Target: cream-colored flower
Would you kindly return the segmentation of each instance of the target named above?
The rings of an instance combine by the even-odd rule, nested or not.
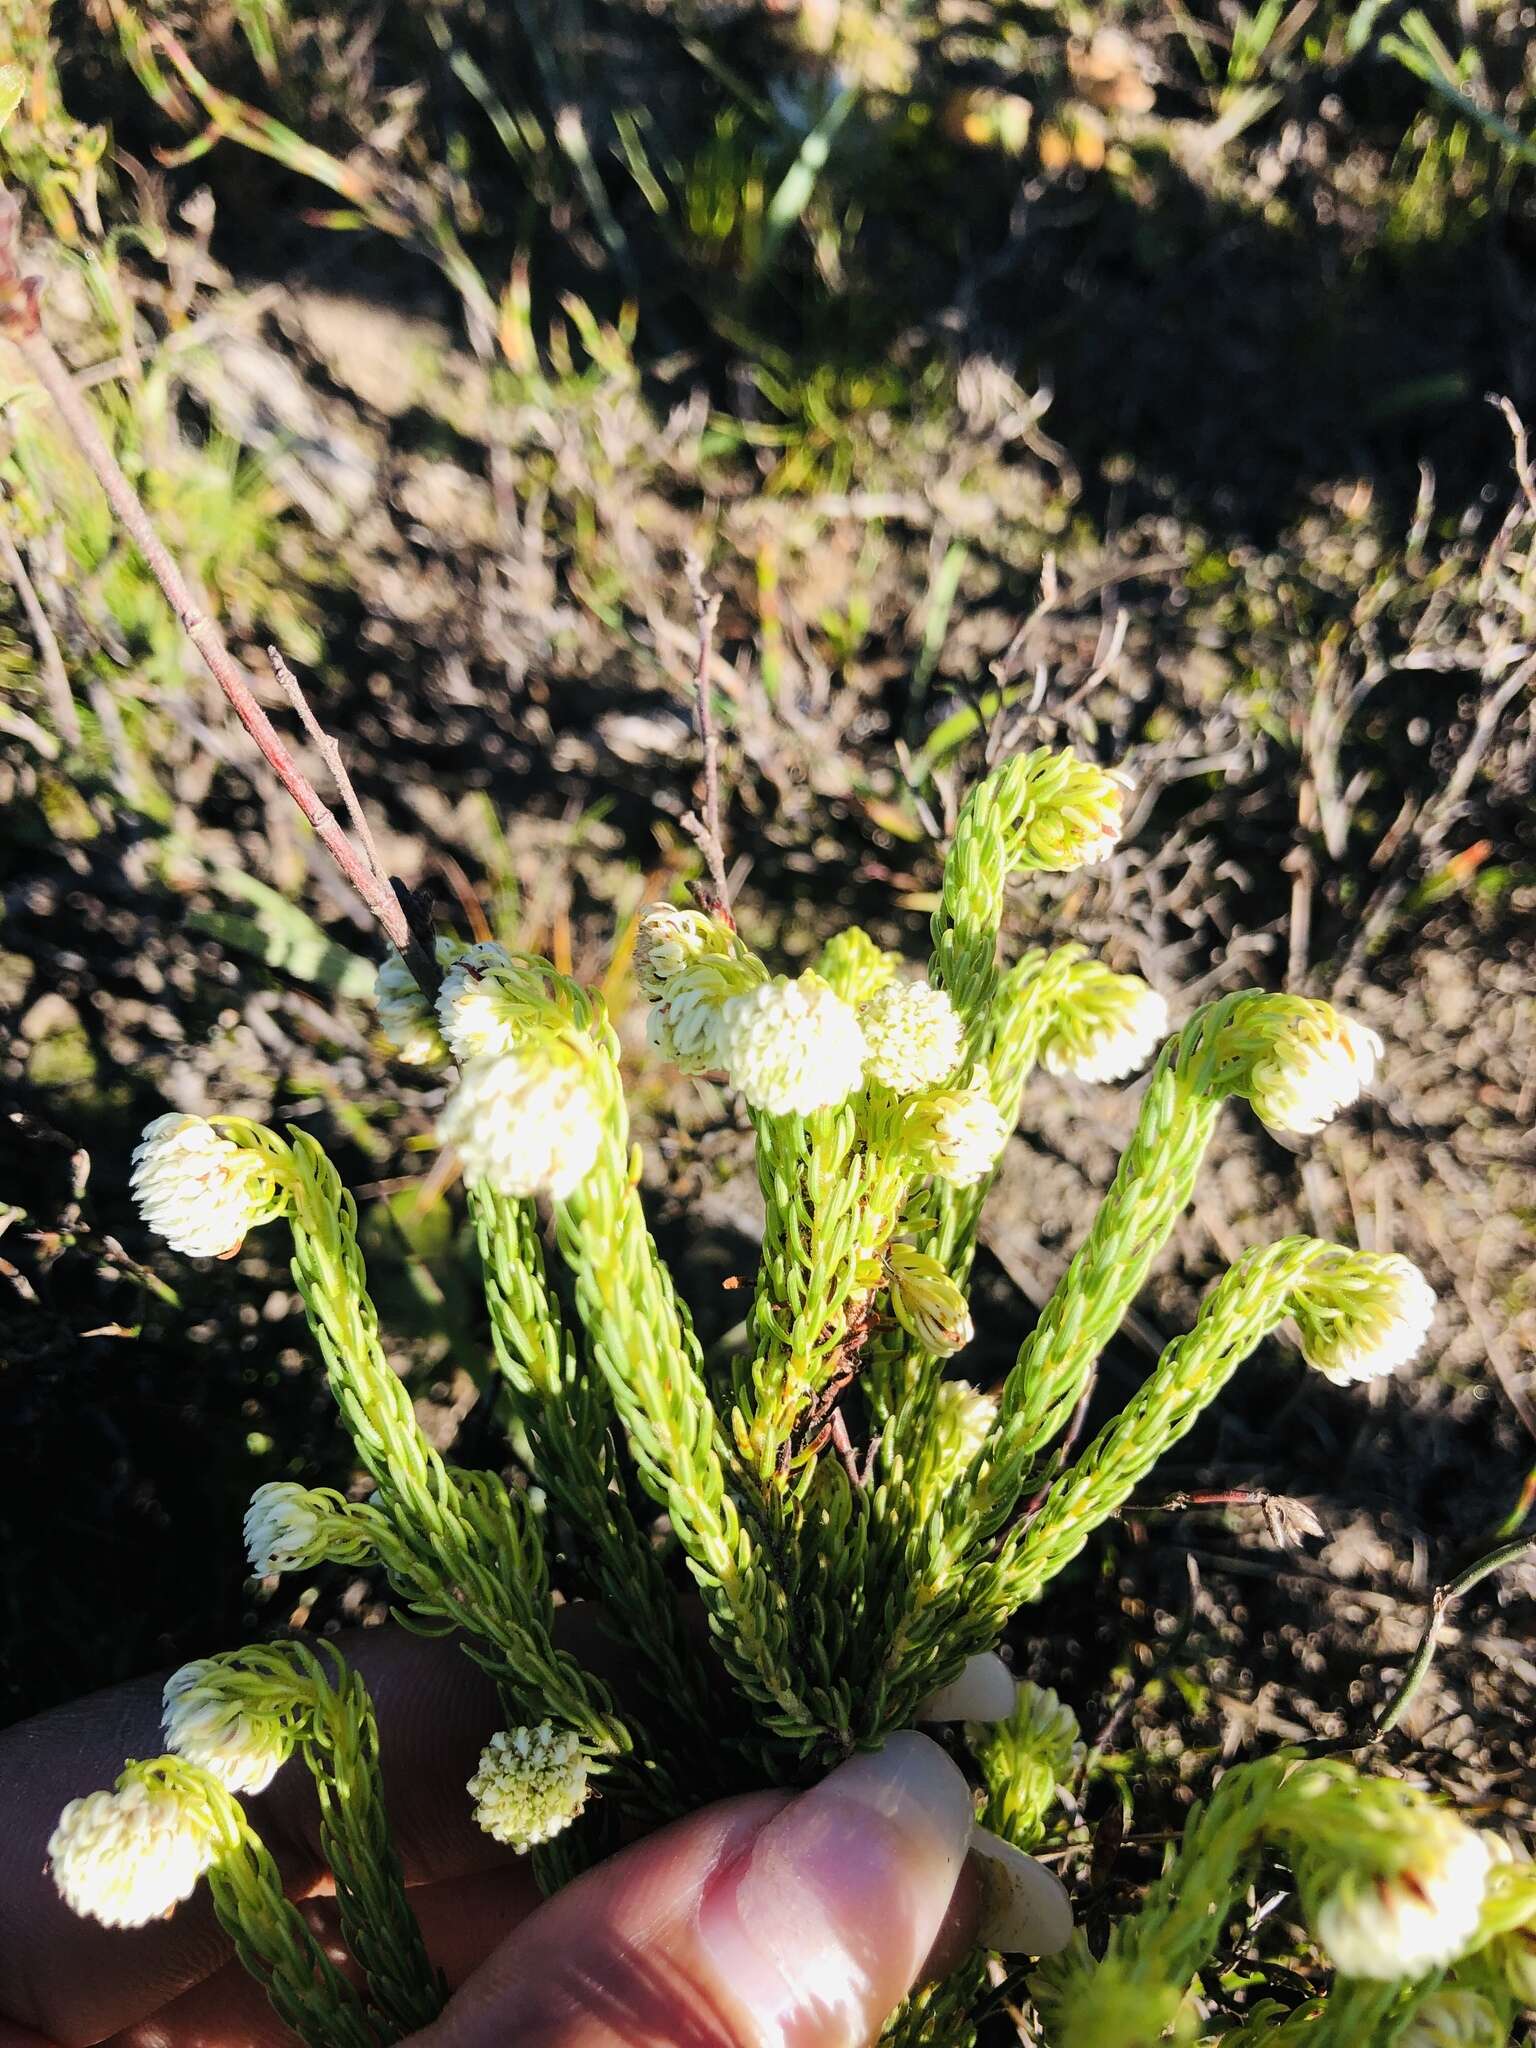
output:
[[[1490,1860],[1482,1837],[1451,1813],[1425,1804],[1415,1816],[1411,1858],[1391,1874],[1384,1874],[1365,1858],[1337,1874],[1329,1895],[1314,1904],[1313,1923],[1316,1936],[1334,1966],[1345,1975],[1382,1980],[1417,1977],[1453,1962],[1476,1934]]]
[[[910,1099],[905,1109],[903,1129],[920,1171],[933,1173],[961,1188],[976,1184],[993,1170],[1007,1140],[1007,1124],[991,1099],[985,1075],[979,1070],[968,1086]]]
[[[134,1152],[130,1188],[145,1224],[176,1250],[194,1256],[228,1257],[237,1252],[249,1231],[272,1217],[278,1206],[271,1170],[261,1154],[236,1144],[207,1120],[196,1115],[167,1113],[148,1123]]]
[[[138,1777],[125,1778],[116,1790],[96,1792],[70,1802],[63,1811],[47,1847],[54,1883],[72,1911],[112,1927],[139,1927],[161,1918],[190,1895],[214,1859],[216,1846],[208,1813],[175,1786]]]
[[[726,1039],[732,1002],[764,981],[762,965],[749,956],[731,957],[710,953],[703,955],[677,973],[668,984],[666,998],[651,1010],[647,1023],[648,1042],[664,1058],[691,1074],[722,1070],[726,1064]]]
[[[376,972],[375,1003],[380,1027],[403,1063],[432,1069],[445,1063],[451,1055],[439,1029],[434,1008],[417,983],[401,954],[393,946]],[[438,966],[446,971],[465,950],[460,940],[440,936],[434,944]]]
[[[1510,2034],[1491,2003],[1479,1994],[1463,1989],[1449,1988],[1433,1993],[1419,2005],[1400,2032],[1394,2036],[1394,2048],[1506,2048]]]
[[[804,1115],[841,1103],[861,1084],[867,1047],[854,1010],[814,975],[807,974],[792,982],[778,977],[733,1000],[728,1006],[723,1037],[726,1069],[753,1108],[771,1115]]]
[[[1041,1062],[1051,1075],[1070,1075],[1085,1082],[1106,1083],[1123,1079],[1143,1066],[1169,1031],[1168,1007],[1162,995],[1136,976],[1113,973],[1096,961],[1079,962],[1052,1018],[1041,1045]]]
[[[436,1004],[439,1028],[453,1055],[464,1061],[511,1052],[520,1044],[532,1026],[544,1020],[550,1011],[546,981],[539,967],[514,956],[499,943],[484,940],[462,950],[443,977]]]
[[[733,933],[716,919],[696,909],[660,904],[648,905],[638,920],[634,952],[635,972],[640,991],[653,1002],[664,1000],[673,982],[690,967],[706,956],[730,957],[740,949]]]
[[[467,1787],[475,1802],[475,1820],[494,1839],[521,1851],[555,1837],[581,1813],[588,1797],[588,1764],[575,1734],[546,1722],[495,1733],[482,1753],[477,1768]]]
[[[500,1195],[515,1196],[546,1194],[558,1202],[567,1198],[593,1168],[602,1140],[601,1112],[581,1062],[575,1056],[532,1037],[516,1051],[470,1060],[440,1117],[436,1131],[441,1142],[457,1148],[467,1182],[482,1181]]]
[[[278,1715],[253,1710],[251,1684],[232,1677],[228,1667],[214,1659],[192,1660],[171,1675],[164,1688],[162,1724],[167,1747],[212,1774],[232,1792],[255,1794],[265,1789],[292,1752],[294,1736]]]
[[[948,994],[923,982],[892,982],[859,1007],[858,1017],[868,1049],[867,1077],[900,1095],[936,1086],[948,1079],[959,1063],[964,1045],[964,1028]]]
[[[332,1489],[311,1489],[290,1481],[266,1482],[254,1491],[243,1520],[245,1545],[252,1572],[259,1576],[312,1569],[322,1562],[362,1563],[372,1559],[377,1537],[367,1510],[353,1505]]]
[[[1436,1296],[1417,1268],[1402,1255],[1341,1251],[1337,1259],[1321,1266],[1299,1291],[1293,1309],[1307,1362],[1337,1384],[1360,1382],[1379,1378],[1410,1362],[1424,1346],[1436,1309]]]
[[[935,1257],[904,1244],[892,1244],[885,1255],[891,1306],[899,1323],[929,1352],[937,1356],[947,1356],[963,1348],[974,1337],[974,1328],[964,1294]]]
[[[1374,1031],[1338,1014],[1329,1004],[1315,1000],[1287,1016],[1251,1065],[1247,1093],[1254,1110],[1272,1130],[1301,1135],[1316,1133],[1370,1085],[1384,1047]]]

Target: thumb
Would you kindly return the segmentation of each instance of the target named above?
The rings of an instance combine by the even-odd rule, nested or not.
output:
[[[854,1757],[798,1798],[766,1793],[721,1803],[629,1848],[555,1896],[515,1930],[449,2004],[439,2022],[412,2039],[417,2048],[596,2048],[855,2048],[871,2040],[920,1975],[942,1933],[952,1962],[973,1942],[984,1888],[963,1875],[974,1820],[971,1795],[956,1765],[926,1736],[901,1732],[878,1752]]]

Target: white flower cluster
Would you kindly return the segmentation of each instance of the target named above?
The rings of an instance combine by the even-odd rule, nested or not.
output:
[[[912,1099],[907,1105],[902,1128],[921,1171],[933,1173],[961,1188],[974,1185],[992,1171],[1007,1141],[1007,1125],[992,1100],[984,1071],[978,1069],[968,1086]]]
[[[1083,961],[1064,994],[1041,1044],[1041,1061],[1047,1072],[1057,1076],[1070,1075],[1089,1084],[1119,1081],[1142,1067],[1169,1031],[1168,1007],[1163,995],[1136,976],[1113,973],[1097,962]]]
[[[1422,2001],[1401,2031],[1394,2036],[1394,2048],[1505,2048],[1510,2034],[1491,2002],[1473,1991],[1452,1988],[1438,1991]]]
[[[732,952],[731,935],[720,922],[697,910],[661,904],[648,905],[638,921],[634,954],[636,977],[642,993],[652,1002],[663,1002],[676,979],[705,956],[729,957]]]
[[[910,1094],[946,1082],[959,1063],[964,1045],[964,1029],[948,993],[922,982],[892,981],[860,1006],[857,1015],[868,1050],[866,1076],[897,1094]]]
[[[216,1847],[209,1816],[175,1787],[153,1779],[128,1777],[113,1791],[99,1791],[71,1801],[63,1811],[47,1846],[54,1882],[70,1909],[111,1927],[132,1928],[163,1917],[190,1895],[213,1860]]]
[[[521,1043],[531,1024],[548,1008],[544,979],[538,970],[494,941],[483,941],[461,949],[443,977],[435,1006],[441,1036],[454,1057],[467,1061],[509,1053]]]
[[[310,1489],[292,1481],[267,1482],[255,1489],[243,1520],[244,1542],[252,1572],[259,1576],[310,1569],[324,1560],[360,1562],[370,1554],[371,1545],[366,1531],[351,1524],[353,1511],[340,1495],[328,1489]]]
[[[134,1152],[130,1188],[145,1224],[176,1250],[192,1256],[230,1257],[237,1252],[249,1231],[273,1215],[276,1199],[271,1173],[262,1156],[235,1143],[206,1119],[192,1114],[167,1113],[148,1123]]]
[[[661,1056],[691,1075],[719,1071],[728,1064],[727,1032],[734,1002],[764,979],[761,968],[735,957],[706,954],[668,981],[666,996],[651,1009],[647,1027],[648,1041]]]
[[[1306,1014],[1290,1017],[1252,1064],[1246,1093],[1256,1113],[1272,1130],[1299,1135],[1315,1134],[1371,1084],[1384,1047],[1376,1032],[1336,1013],[1328,1004],[1314,1003]]]
[[[477,1769],[466,1787],[475,1801],[475,1820],[494,1839],[521,1851],[555,1837],[581,1813],[588,1797],[588,1766],[575,1734],[547,1722],[495,1733],[481,1755]]]
[[[770,1115],[804,1115],[839,1104],[861,1085],[867,1049],[857,1016],[852,1007],[813,974],[791,981],[779,976],[735,998],[726,1006],[723,1028],[723,1064],[752,1107]]]
[[[960,1379],[945,1379],[937,1388],[932,1432],[941,1471],[958,1479],[969,1467],[989,1435],[998,1411],[998,1397]]]
[[[1436,1296],[1418,1269],[1403,1255],[1345,1251],[1310,1279],[1295,1301],[1294,1312],[1307,1362],[1337,1384],[1365,1382],[1388,1374],[1414,1359],[1427,1339],[1436,1308]]]
[[[1412,1858],[1392,1875],[1383,1875],[1365,1862],[1344,1871],[1314,1913],[1314,1932],[1334,1966],[1346,1975],[1381,1980],[1416,1977],[1448,1964],[1464,1951],[1477,1929],[1490,1864],[1483,1837],[1452,1814],[1426,1804],[1413,1815]]]
[[[445,1063],[450,1055],[437,1023],[435,1012],[400,953],[392,947],[376,974],[375,1003],[380,1027],[403,1063],[432,1069]],[[444,936],[434,942],[437,965],[446,971],[465,949],[460,941]]]
[[[893,1242],[886,1252],[886,1265],[892,1309],[899,1322],[931,1355],[948,1356],[969,1344],[975,1332],[967,1301],[959,1288],[936,1257],[906,1245]]]
[[[546,1194],[558,1202],[570,1196],[590,1171],[601,1147],[602,1113],[583,1065],[573,1052],[532,1035],[515,1050],[471,1059],[438,1120],[438,1140],[457,1149],[467,1181],[482,1181],[500,1195],[519,1197]]]
[[[192,1660],[171,1675],[163,1692],[163,1729],[168,1748],[206,1770],[233,1792],[255,1794],[264,1790],[292,1752],[294,1736],[278,1715],[252,1710],[250,1685],[215,1659]]]

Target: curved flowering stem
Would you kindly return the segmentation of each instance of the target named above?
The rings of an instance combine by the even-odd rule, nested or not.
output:
[[[1431,1615],[1400,1683],[1375,1718],[1373,1734],[1380,1737],[1398,1726],[1421,1687],[1433,1663],[1441,1634],[1456,1601],[1495,1571],[1526,1556],[1536,1545],[1536,1536],[1526,1536],[1501,1545],[1468,1565],[1450,1581],[1436,1588],[1431,1597]]]
[[[537,1477],[571,1525],[612,1624],[624,1634],[659,1705],[688,1723],[696,1733],[711,1728],[715,1717],[697,1662],[682,1632],[677,1603],[658,1552],[631,1512],[605,1409],[590,1378],[582,1369],[548,1286],[534,1205],[526,1198],[499,1196],[480,1182],[469,1189],[497,1362],[537,1457]]]
[[[1063,872],[1106,856],[1118,836],[1124,790],[1113,778],[1073,754],[1042,749],[1007,760],[972,790],[963,807],[945,865],[941,900],[933,919],[929,981],[949,993],[966,1026],[968,1058],[980,1058],[998,988],[997,953],[1009,877],[1021,871]]]
[[[299,1131],[288,1145],[263,1127],[221,1118],[220,1129],[266,1155],[287,1193],[294,1244],[293,1274],[345,1425],[374,1484],[380,1554],[396,1590],[418,1615],[436,1627],[463,1628],[478,1640],[473,1653],[528,1719],[550,1710],[580,1733],[596,1758],[611,1766],[633,1755],[635,1739],[598,1681],[555,1647],[550,1632],[553,1614],[539,1539],[526,1505],[492,1473],[451,1473],[417,1425],[408,1392],[384,1356],[356,1232],[356,1205],[319,1145]],[[644,1781],[627,1772],[626,1787],[639,1792]]]
[[[302,1642],[291,1641],[250,1647],[185,1666],[166,1686],[166,1740],[191,1763],[213,1772],[229,1789],[261,1790],[286,1753],[299,1748],[313,1779],[319,1806],[319,1845],[334,1878],[342,1937],[363,1970],[380,2039],[395,2040],[432,2023],[446,2000],[446,1986],[430,1963],[389,1832],[373,1708],[361,1676],[326,1642],[324,1660]]]
[[[997,1560],[996,1598],[1006,1611],[1035,1598],[1082,1548],[1092,1531],[1117,1512],[1143,1478],[1190,1429],[1247,1358],[1289,1316],[1315,1270],[1335,1262],[1338,1248],[1309,1237],[1291,1237],[1247,1253],[1224,1277],[1205,1302],[1193,1330],[1168,1345],[1147,1381],[1051,1490],[1038,1517],[1011,1530]]]
[[[1257,1855],[1264,1826],[1293,1761],[1284,1755],[1230,1770],[1207,1802],[1191,1811],[1177,1853],[1135,1913],[1117,1922],[1102,1960],[1095,1964],[1080,1934],[1075,1945],[1038,1967],[1029,1984],[1052,2048],[1143,2048],[1162,2039],[1196,1974],[1212,1954]]]

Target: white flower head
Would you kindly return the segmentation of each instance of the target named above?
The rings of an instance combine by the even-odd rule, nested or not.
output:
[[[906,1107],[905,1128],[923,1172],[931,1172],[959,1187],[973,1186],[993,1170],[1008,1138],[1007,1124],[991,1098],[984,1073],[980,1069],[967,1086],[912,1099]]]
[[[1505,2048],[1510,2034],[1493,2005],[1478,1993],[1450,1987],[1434,1993],[1420,2003],[1394,2041],[1394,2048]]]
[[[696,909],[653,903],[642,912],[637,925],[634,955],[636,976],[641,992],[652,1001],[662,1001],[678,976],[705,956],[731,957],[739,949],[733,933],[717,920]]]
[[[1315,1933],[1333,1965],[1345,1975],[1380,1980],[1417,1977],[1451,1963],[1464,1951],[1477,1931],[1490,1860],[1483,1838],[1453,1814],[1425,1803],[1416,1805],[1409,1822],[1409,1853],[1395,1870],[1384,1872],[1365,1857],[1330,1871],[1326,1895],[1318,1898],[1319,1881],[1302,1860],[1297,1867]]]
[[[130,1188],[145,1224],[176,1250],[193,1256],[230,1257],[237,1252],[249,1231],[279,1213],[281,1205],[270,1164],[259,1152],[237,1144],[205,1118],[189,1114],[167,1113],[148,1123],[134,1152]]]
[[[432,1069],[445,1063],[451,1054],[440,1032],[433,1006],[420,988],[401,954],[393,946],[376,972],[375,1003],[380,1027],[403,1063]],[[460,941],[444,936],[434,942],[438,967],[448,969],[465,949]]]
[[[294,1733],[277,1714],[261,1712],[254,1704],[252,1686],[216,1659],[190,1661],[173,1674],[164,1687],[162,1723],[167,1747],[207,1771],[233,1792],[255,1794],[264,1791],[293,1750]]]
[[[664,1058],[691,1074],[722,1070],[726,1064],[726,1036],[731,1002],[763,981],[764,969],[751,958],[705,953],[679,971],[668,983],[666,998],[651,1010],[647,1025],[648,1042]]]
[[[467,1787],[475,1802],[475,1820],[494,1839],[521,1851],[554,1838],[582,1812],[588,1796],[588,1765],[576,1735],[547,1721],[493,1734]]]
[[[1060,999],[1042,1043],[1041,1062],[1051,1075],[1069,1075],[1088,1083],[1120,1081],[1143,1066],[1169,1031],[1168,1005],[1162,995],[1138,977],[1114,973],[1093,960],[1079,963]]]
[[[1246,1091],[1256,1113],[1272,1130],[1304,1136],[1317,1132],[1370,1085],[1384,1047],[1376,1032],[1343,1016],[1323,1001],[1306,1001],[1279,1012],[1278,1028],[1266,1031],[1267,1042],[1251,1064]]]
[[[61,1896],[73,1911],[112,1927],[138,1927],[163,1917],[190,1895],[215,1858],[216,1842],[209,1812],[174,1782],[126,1773],[114,1791],[99,1791],[71,1801],[64,1809],[47,1846],[53,1877]]]
[[[575,1055],[532,1037],[517,1050],[469,1061],[436,1126],[439,1140],[458,1149],[466,1181],[483,1181],[499,1195],[525,1197],[543,1193],[560,1202],[568,1197],[591,1171],[603,1139],[601,1110],[582,1062]]]
[[[899,1323],[934,1356],[947,1356],[963,1348],[974,1337],[974,1327],[964,1294],[935,1257],[904,1244],[892,1244],[885,1255],[891,1305]]]
[[[435,1005],[442,1037],[455,1057],[465,1061],[512,1051],[551,1010],[543,966],[512,955],[503,945],[484,940],[461,950],[443,977]]]
[[[861,1085],[867,1047],[855,1011],[813,973],[792,981],[777,977],[732,1000],[726,1011],[723,1048],[726,1068],[752,1107],[770,1115],[806,1115],[841,1103]]]
[[[1311,1274],[1292,1305],[1307,1362],[1338,1385],[1383,1377],[1411,1361],[1424,1347],[1434,1316],[1437,1298],[1418,1268],[1402,1255],[1343,1251]]]
[[[255,1489],[243,1520],[243,1534],[251,1571],[258,1576],[312,1569],[317,1564],[327,1561],[361,1563],[371,1558],[375,1546],[366,1511],[353,1506],[331,1489],[309,1489],[293,1481],[267,1482]]]
[[[941,1084],[956,1070],[964,1048],[964,1028],[948,994],[925,983],[892,981],[858,1008],[858,1019],[868,1047],[867,1077],[898,1094],[909,1094]]]

